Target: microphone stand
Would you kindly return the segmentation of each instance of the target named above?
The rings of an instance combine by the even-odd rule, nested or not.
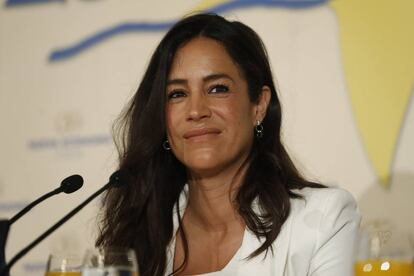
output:
[[[6,268],[5,251],[6,243],[10,226],[10,221],[6,219],[2,220],[0,220],[0,267],[1,271],[5,266]],[[8,276],[6,273],[5,276]]]
[[[0,270],[0,276],[9,276],[9,272],[11,267],[21,258],[25,255],[33,248],[47,237],[82,209],[91,201],[115,183],[111,181],[105,185],[89,197],[83,202],[66,215],[55,224],[42,234],[40,236],[14,256],[7,265],[5,265],[3,269]]]
[[[71,193],[77,190],[82,187],[83,181],[82,177],[78,175],[72,175],[72,176],[65,178],[61,183],[60,187],[57,188],[40,197],[31,203],[11,218],[10,220],[6,219],[0,220],[0,276],[3,276],[3,271],[6,271],[7,267],[5,257],[5,249],[9,231],[11,225],[21,217],[31,210],[35,206],[47,199],[62,192]],[[8,272],[5,272],[4,276],[8,276]]]
[[[54,190],[40,197],[31,203],[10,219],[10,223],[9,224],[11,225],[21,217],[27,213],[29,211],[35,206],[41,202],[45,200],[54,195],[61,193],[62,191],[61,187],[59,187]]]
[[[5,249],[7,241],[9,230],[11,225],[35,206],[41,202],[54,195],[58,194],[62,191],[60,187],[40,197],[36,200],[31,203],[14,216],[9,220],[5,219],[6,220],[0,220],[0,268],[2,272],[6,266],[5,253]],[[8,276],[8,274],[5,274],[5,276]]]

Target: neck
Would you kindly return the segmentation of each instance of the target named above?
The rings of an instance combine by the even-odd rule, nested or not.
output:
[[[238,165],[235,169],[206,177],[198,175],[191,175],[189,181],[189,201],[185,216],[193,225],[210,232],[217,232],[228,231],[235,227],[244,226],[244,222],[238,213],[235,199],[246,170],[246,166]]]

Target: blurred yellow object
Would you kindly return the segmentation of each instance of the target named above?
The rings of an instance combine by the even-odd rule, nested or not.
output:
[[[384,275],[391,276],[414,276],[413,270],[413,265],[410,261],[392,260],[366,260],[362,261],[357,261],[354,267],[355,276],[380,276]]]
[[[70,271],[66,272],[58,271],[49,271],[45,273],[45,276],[81,276],[81,273],[78,271]]]
[[[81,272],[47,272],[46,271],[45,276],[81,276]]]

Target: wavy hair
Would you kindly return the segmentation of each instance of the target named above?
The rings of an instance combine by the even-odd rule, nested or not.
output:
[[[263,122],[264,136],[260,139],[255,137],[248,159],[246,173],[237,193],[235,205],[248,228],[258,237],[264,240],[263,244],[250,254],[251,258],[269,250],[273,251],[272,245],[279,233],[290,212],[290,198],[300,197],[291,190],[307,187],[323,187],[322,185],[310,182],[304,179],[294,165],[281,141],[281,109],[266,50],[260,38],[251,28],[237,21],[229,21],[218,15],[212,14],[197,14],[185,18],[174,25],[165,35],[152,56],[150,62],[137,91],[115,125],[115,139],[119,152],[120,168],[128,172],[129,177],[126,185],[121,188],[108,190],[103,200],[99,235],[95,244],[100,247],[111,246],[135,248],[137,255],[141,275],[145,276],[164,275],[166,268],[166,250],[173,236],[173,209],[176,204],[187,180],[186,168],[172,153],[164,150],[162,144],[166,137],[166,127],[165,112],[167,79],[175,53],[180,46],[194,38],[201,37],[209,38],[221,43],[239,68],[247,82],[250,102],[258,102],[263,85],[267,85],[271,91],[271,99]],[[184,231],[179,231],[184,243],[185,259],[179,270],[187,263],[188,248]],[[253,209],[253,203],[256,199],[262,212],[258,215]],[[178,227],[182,227],[181,218]]]

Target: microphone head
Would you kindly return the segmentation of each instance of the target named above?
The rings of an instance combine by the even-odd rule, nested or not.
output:
[[[116,171],[111,175],[109,179],[109,183],[110,183],[116,187],[120,187],[126,184],[127,180],[127,175],[126,171],[121,169]]]
[[[79,175],[73,175],[64,179],[61,183],[60,189],[65,193],[67,194],[72,193],[76,191],[82,187],[83,183],[83,178]]]

